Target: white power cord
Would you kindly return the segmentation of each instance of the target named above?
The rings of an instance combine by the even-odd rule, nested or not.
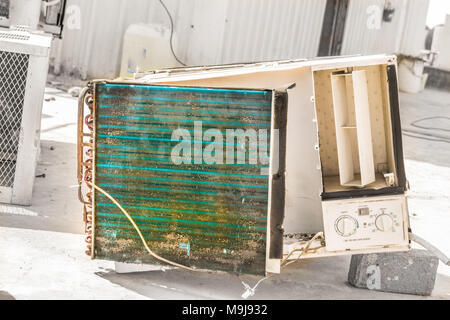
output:
[[[324,237],[323,232],[319,232],[313,236],[306,244],[304,248],[292,250],[281,262],[281,267],[284,267],[296,261],[305,253],[310,250],[315,250],[322,247],[323,246],[312,248],[310,248],[311,244],[319,237],[323,239]],[[245,290],[241,297],[245,299],[254,295],[257,287],[261,284],[260,283],[267,279],[271,277],[273,275],[270,275],[260,279],[256,284],[256,285],[252,287],[243,281],[241,280],[242,285],[244,286]],[[301,252],[296,259],[291,261],[287,263],[286,262],[295,252],[299,252],[300,250]]]
[[[441,260],[445,265],[450,266],[450,259],[442,252],[434,246],[422,238],[410,232],[409,234],[410,240],[414,241],[429,251]]]
[[[310,250],[315,250],[322,247],[322,246],[310,249],[311,244],[318,238],[320,237],[320,238],[324,239],[324,235],[323,232],[318,232],[311,238],[303,248],[297,249],[292,250],[281,262],[281,266],[283,267],[288,265],[299,260],[301,256],[305,253]],[[296,259],[286,263],[289,258],[296,252],[300,252],[300,253]]]
[[[254,295],[257,287],[258,287],[261,282],[271,277],[273,275],[269,275],[261,279],[257,282],[255,286],[251,287],[248,284],[241,280],[242,285],[243,285],[246,290],[245,291],[241,296],[242,298],[246,299],[249,297]]]

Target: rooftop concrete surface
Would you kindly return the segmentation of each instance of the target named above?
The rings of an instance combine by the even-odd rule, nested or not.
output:
[[[45,178],[36,178],[32,207],[22,207],[0,204],[0,299],[240,299],[245,290],[243,282],[253,287],[262,277],[247,275],[238,276],[224,273],[194,273],[176,269],[125,274],[115,273],[113,262],[92,260],[84,253],[85,247],[81,206],[77,199],[76,180],[76,137],[77,103],[76,99],[57,89],[47,87],[43,112],[41,143],[41,155],[36,175],[45,174]],[[400,94],[406,170],[411,187],[409,202],[412,230],[438,247],[450,256],[450,123],[450,93],[428,89],[419,94]],[[346,283],[350,256],[302,260],[287,266],[280,275],[273,275],[261,282],[250,299],[450,299],[450,267],[440,265],[433,296],[426,297],[378,292],[355,288]]]

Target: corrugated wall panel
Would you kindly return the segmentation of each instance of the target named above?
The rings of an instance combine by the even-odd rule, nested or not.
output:
[[[382,14],[386,1],[384,0],[368,0],[364,1],[356,0],[351,0],[349,5],[341,55],[352,54],[400,53],[417,54],[424,48],[425,32],[425,22],[429,0],[389,0],[395,10],[392,21],[388,22],[382,21]],[[377,18],[380,23],[378,25],[375,21]],[[380,9],[377,13],[376,8]]]
[[[312,57],[317,54],[326,0],[318,0],[297,1],[293,0],[286,1],[258,0],[247,1],[231,0],[229,4],[227,19],[227,25],[224,32],[223,49],[219,62],[229,63],[233,62]]]
[[[427,33],[426,28],[425,28],[430,0],[413,0],[408,3],[408,7],[406,16],[403,35],[400,50],[400,52],[405,54],[416,55],[425,48],[425,40]]]
[[[163,0],[173,17],[175,28],[175,51],[180,59],[190,65],[204,65],[265,60],[315,57],[318,51],[326,0],[192,0],[188,1],[174,0]],[[130,24],[139,23],[159,24],[168,27],[170,20],[158,0],[68,0],[66,23],[62,41],[57,40],[53,52],[54,64],[57,73],[61,68],[67,73],[72,73],[83,78],[113,78],[119,74],[124,32]],[[429,0],[390,0],[396,10],[392,22],[381,22],[379,29],[368,29],[369,7],[376,5],[382,11],[386,0],[351,0],[348,13],[341,55],[351,54],[401,53],[418,54],[423,47],[425,22]],[[76,19],[78,10],[80,14],[80,29],[75,29],[70,26]]]
[[[174,20],[177,41],[176,52],[180,59],[190,65],[206,65],[247,61],[315,57],[317,52],[326,0],[250,0],[246,1],[232,0],[194,0],[190,1],[172,0],[164,0]],[[68,73],[87,78],[106,77],[110,78],[118,75],[122,48],[123,36],[128,26],[133,23],[149,23],[169,26],[169,18],[157,0],[68,0],[68,12],[62,41],[56,45],[53,51],[54,65],[57,72],[61,69]],[[80,29],[73,29],[68,21],[76,21],[79,10],[80,16]]]
[[[401,10],[404,10],[405,0],[396,0],[390,1],[396,9],[392,22],[381,22],[382,16],[382,11],[386,0],[379,0],[357,1],[351,0],[348,10],[343,42],[342,49],[342,54],[367,54],[396,51],[394,48],[398,47],[397,42],[398,29],[402,19]],[[375,10],[379,7],[379,11]]]
[[[146,22],[150,14],[150,2],[146,0],[94,0],[90,1],[80,0],[69,0],[67,6],[67,12],[62,41],[55,40],[58,44],[54,46],[53,55],[55,59],[53,65],[57,68],[62,67],[66,72],[83,78],[98,77],[113,77],[117,75],[119,70],[123,36],[125,31],[129,24],[134,23]],[[159,15],[162,16],[162,10]]]

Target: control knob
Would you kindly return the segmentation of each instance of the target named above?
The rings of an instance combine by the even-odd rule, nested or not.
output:
[[[391,216],[387,214],[383,213],[384,214],[381,214],[376,217],[375,224],[378,230],[381,231],[385,232],[388,231],[392,231],[392,230],[394,223],[394,222]]]
[[[335,225],[336,232],[340,235],[344,237],[347,237],[353,235],[356,231],[358,225],[357,221],[353,217],[345,215],[346,216],[341,216],[336,220]]]

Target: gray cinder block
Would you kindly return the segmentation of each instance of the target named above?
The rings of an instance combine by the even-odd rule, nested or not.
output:
[[[437,257],[425,250],[412,249],[406,252],[397,252],[370,254],[361,254],[352,256],[348,276],[348,282],[355,287],[364,288],[380,291],[409,294],[421,295],[426,296],[430,295],[434,287],[439,261]]]

